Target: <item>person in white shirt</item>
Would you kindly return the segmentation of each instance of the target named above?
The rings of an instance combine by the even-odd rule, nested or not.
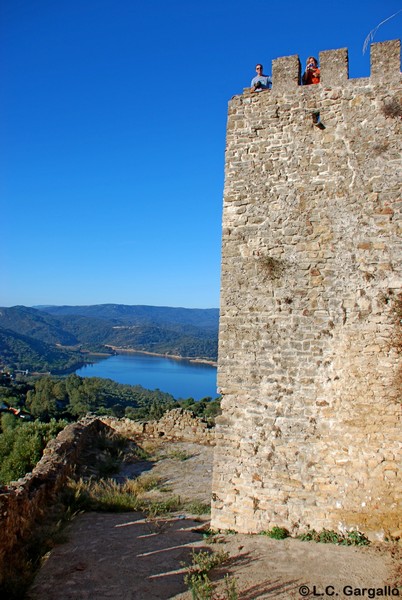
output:
[[[271,77],[267,76],[263,74],[263,64],[257,64],[255,68],[257,75],[252,79],[251,83],[252,91],[259,92],[270,88],[272,81]]]

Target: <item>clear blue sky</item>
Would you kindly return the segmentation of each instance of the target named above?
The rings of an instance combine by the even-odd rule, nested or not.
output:
[[[1,263],[0,306],[50,304],[85,304],[114,303],[216,308],[219,304],[220,244],[227,101],[250,84],[256,62],[262,62],[270,74],[272,59],[297,53],[302,61],[322,50],[349,47],[350,77],[369,76],[369,52],[362,53],[363,42],[371,30],[402,7],[402,1],[342,1],[318,3],[258,0],[53,0],[0,0],[0,141]],[[378,28],[374,42],[402,37],[402,12]]]

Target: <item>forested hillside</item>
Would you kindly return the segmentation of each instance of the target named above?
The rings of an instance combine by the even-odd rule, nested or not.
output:
[[[81,367],[85,362],[83,355],[79,352],[70,351],[66,349],[62,349],[32,337],[22,335],[0,327],[0,366],[7,370],[11,369],[42,373],[47,372],[59,373],[73,371]]]
[[[8,368],[58,372],[72,370],[88,359],[88,352],[110,352],[112,347],[180,356],[184,357],[216,360],[219,316],[219,309],[193,309],[162,307],[117,305],[116,304],[87,306],[59,306],[32,308],[21,306],[0,309],[0,364]]]

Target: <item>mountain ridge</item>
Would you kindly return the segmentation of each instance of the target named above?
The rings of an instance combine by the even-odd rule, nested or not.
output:
[[[203,309],[195,308],[175,307],[144,305],[131,305],[107,303],[109,304],[83,305],[72,305],[50,306],[40,310],[49,314],[62,316],[69,315],[77,315],[90,317],[103,318],[109,320],[116,319],[120,321],[129,321],[131,322],[149,320],[153,323],[170,323],[193,324],[203,327],[208,326],[218,326],[219,314],[219,308],[213,308]]]

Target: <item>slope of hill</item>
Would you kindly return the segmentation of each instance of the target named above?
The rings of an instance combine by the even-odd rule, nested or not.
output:
[[[83,359],[79,352],[74,352],[60,349],[55,346],[29,336],[25,336],[9,330],[0,327],[0,362],[8,368],[23,370],[43,372],[51,372],[55,373],[75,370],[81,367],[84,363]]]
[[[63,325],[57,318],[35,309],[23,306],[16,306],[8,308],[0,308],[0,327],[4,328],[24,336],[28,336],[41,341],[51,344],[59,344],[67,346],[77,345],[78,341],[76,337],[64,329]]]

